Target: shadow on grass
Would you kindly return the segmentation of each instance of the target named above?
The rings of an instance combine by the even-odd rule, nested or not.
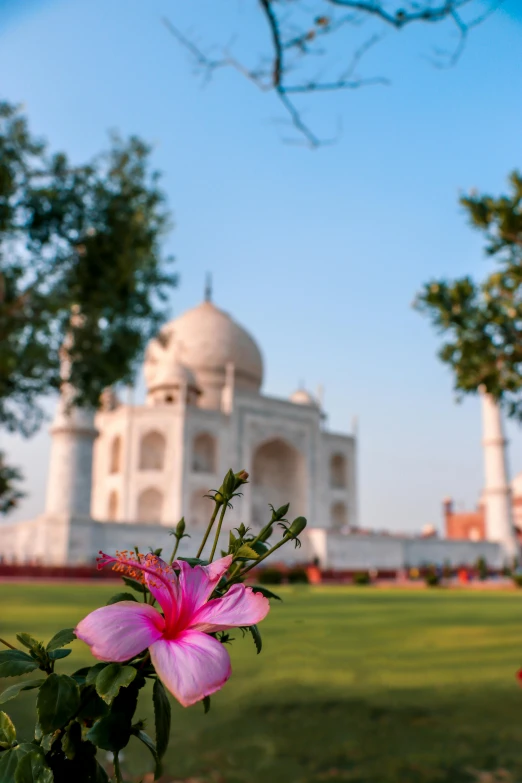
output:
[[[352,695],[299,688],[294,685],[271,691],[265,689],[252,696],[249,703],[224,701],[224,692],[215,696],[210,714],[204,716],[201,704],[185,710],[174,703],[171,742],[165,760],[165,781],[190,781],[194,783],[350,783],[522,783],[522,692],[516,687],[503,689],[490,687],[479,692],[475,689],[378,690]],[[12,716],[20,730],[19,737],[32,736],[33,692],[28,692],[4,707]],[[124,752],[124,767],[128,780],[140,781],[150,768],[148,754],[143,753],[143,746],[133,739]],[[146,695],[136,717],[147,718],[149,733],[153,734],[153,718],[149,711],[150,697]]]
[[[214,711],[213,717],[200,715],[196,725],[180,724],[184,713],[176,713],[171,745],[166,760],[166,780],[188,780],[209,783],[340,783],[345,780],[354,783],[517,783],[522,780],[522,695],[515,691],[449,694],[416,691],[411,693],[389,692],[370,698],[350,699],[278,693],[258,699],[248,707]],[[129,769],[137,769],[131,761],[135,749],[129,749]]]

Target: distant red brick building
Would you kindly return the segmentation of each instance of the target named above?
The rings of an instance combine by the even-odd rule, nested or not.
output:
[[[449,539],[466,539],[476,541],[486,540],[486,533],[485,510],[482,500],[480,500],[475,511],[454,511],[452,498],[446,498],[443,502],[443,509],[445,525],[445,537]],[[513,516],[518,539],[522,546],[522,474],[519,474],[512,483],[512,500]]]
[[[445,537],[449,539],[467,539],[477,541],[486,540],[485,517],[485,510],[481,503],[475,511],[456,512],[453,508],[453,500],[448,498],[444,500],[443,504],[445,524]]]

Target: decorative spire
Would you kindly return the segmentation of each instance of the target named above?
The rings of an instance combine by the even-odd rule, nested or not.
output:
[[[212,277],[211,273],[207,272],[204,293],[204,302],[212,302]]]

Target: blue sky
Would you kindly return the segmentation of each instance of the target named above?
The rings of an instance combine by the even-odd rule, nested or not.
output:
[[[267,393],[286,396],[303,380],[312,390],[323,383],[330,428],[349,432],[353,415],[359,418],[360,446],[359,478],[361,523],[378,528],[415,530],[427,523],[441,523],[441,498],[451,494],[459,504],[474,505],[482,480],[479,409],[475,399],[456,405],[450,375],[435,357],[439,338],[410,306],[422,282],[432,276],[481,275],[488,269],[479,236],[471,231],[458,204],[458,193],[471,187],[500,193],[508,171],[521,164],[522,76],[520,61],[522,14],[518,0],[506,0],[504,8],[472,32],[461,60],[454,69],[435,69],[426,58],[434,47],[454,44],[451,27],[414,28],[385,38],[360,68],[364,74],[389,76],[393,84],[304,100],[305,116],[324,137],[341,130],[337,143],[313,152],[281,141],[290,134],[278,103],[233,72],[222,72],[206,87],[159,20],[164,14],[202,41],[227,43],[236,23],[244,33],[236,45],[239,52],[256,51],[261,39],[251,11],[235,16],[245,3],[225,4],[235,13],[224,18],[216,13],[216,0],[113,0],[109,3],[98,0],[0,0],[0,70],[3,99],[23,103],[34,130],[81,162],[104,147],[109,128],[140,135],[154,144],[154,163],[161,171],[176,225],[166,246],[175,255],[181,281],[171,300],[172,317],[201,300],[205,270],[214,273],[215,301],[256,335],[265,356]],[[2,446],[26,474],[29,496],[14,518],[26,518],[43,510],[49,439],[45,429],[30,442],[2,435]],[[518,427],[510,427],[513,472],[522,470],[522,439]]]

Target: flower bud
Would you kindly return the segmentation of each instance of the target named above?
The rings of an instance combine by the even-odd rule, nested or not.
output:
[[[297,538],[302,531],[304,530],[307,524],[307,521],[305,517],[300,516],[295,519],[292,523],[288,529],[288,535],[293,538]]]
[[[288,512],[291,503],[287,503],[287,504],[277,509],[272,509],[272,516],[271,523],[280,521],[285,518],[285,517]]]
[[[220,491],[227,499],[231,497],[236,487],[236,477],[231,469],[229,470],[225,477],[222,485]]]
[[[176,527],[175,534],[177,538],[181,538],[184,534],[186,526],[186,525],[185,521],[183,516],[178,523]]]

